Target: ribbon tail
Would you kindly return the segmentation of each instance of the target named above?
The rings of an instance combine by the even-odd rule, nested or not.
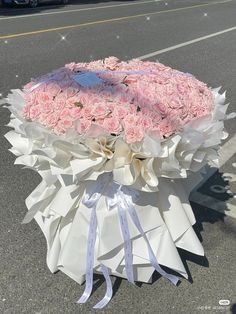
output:
[[[143,237],[146,242],[148,249],[148,250],[150,261],[152,265],[162,276],[166,278],[176,286],[179,280],[179,279],[177,276],[170,274],[166,272],[161,268],[153,251],[147,237],[142,228],[137,214],[135,209],[133,205],[129,202],[127,202],[128,210],[132,220],[138,230]]]
[[[93,274],[94,256],[94,252],[96,236],[97,223],[96,216],[96,204],[92,209],[90,220],[89,231],[87,249],[87,254],[86,275],[86,286],[84,291],[77,303],[81,304],[86,302],[90,296],[92,291],[93,283]]]
[[[108,268],[102,264],[101,265],[101,269],[106,281],[107,289],[106,288],[106,293],[102,300],[97,303],[93,308],[96,309],[101,309],[107,305],[111,299],[112,297],[113,292],[111,279],[110,278]]]
[[[125,260],[125,264],[126,274],[128,281],[134,284],[133,265],[132,245],[131,241],[130,236],[127,219],[125,209],[119,202],[118,204],[118,213],[120,221],[121,229],[123,235],[124,241]],[[120,202],[123,202],[122,198],[121,200],[120,198]]]

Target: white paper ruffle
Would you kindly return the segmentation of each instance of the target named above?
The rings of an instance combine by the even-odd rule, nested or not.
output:
[[[223,122],[226,118],[227,105],[223,105],[226,96],[218,93],[219,89],[213,90],[215,98],[214,114],[196,120],[186,125],[182,133],[176,134],[162,142],[149,133],[141,144],[127,145],[121,137],[101,136],[94,138],[85,138],[72,131],[59,137],[36,122],[27,122],[22,118],[20,113],[24,105],[23,93],[19,90],[13,90],[6,100],[12,113],[9,125],[14,129],[6,134],[6,138],[12,145],[11,152],[17,156],[15,164],[22,164],[35,170],[41,175],[42,181],[26,200],[28,212],[24,219],[25,223],[35,218],[45,236],[47,243],[47,264],[52,273],[59,269],[79,283],[83,283],[86,270],[86,257],[88,232],[91,210],[81,203],[82,196],[90,190],[100,174],[113,172],[113,181],[139,191],[140,196],[134,205],[140,221],[159,263],[170,268],[187,278],[187,274],[178,252],[177,247],[199,255],[204,255],[203,248],[192,227],[196,222],[188,199],[190,190],[202,179],[199,171],[209,160],[217,163],[218,157],[217,153],[218,145],[226,136]],[[96,211],[98,225],[95,248],[95,258],[94,271],[98,271],[98,264],[106,265],[112,274],[126,278],[123,244],[124,240],[121,233],[117,209],[108,210],[105,194],[99,201]],[[151,266],[145,242],[127,215],[132,246],[135,281],[150,282],[154,268]]]

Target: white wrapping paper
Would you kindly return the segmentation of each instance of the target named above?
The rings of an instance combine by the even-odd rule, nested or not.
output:
[[[71,131],[59,137],[36,122],[26,122],[19,114],[25,104],[21,90],[13,90],[6,100],[12,113],[9,125],[14,129],[6,134],[6,138],[12,145],[11,152],[17,156],[15,164],[22,164],[35,170],[41,175],[42,181],[26,200],[28,212],[24,219],[25,224],[34,218],[44,233],[47,243],[47,264],[51,272],[60,270],[82,285],[85,278],[87,242],[91,210],[81,202],[83,195],[89,191],[101,174],[112,172],[114,182],[139,191],[139,198],[134,203],[135,208],[143,229],[160,264],[172,269],[187,279],[187,274],[177,249],[181,248],[198,255],[204,255],[203,248],[192,227],[195,223],[195,218],[188,200],[189,192],[201,180],[200,169],[210,160],[217,164],[218,157],[217,150],[221,140],[227,136],[223,129],[223,122],[226,118],[227,105],[223,105],[226,95],[220,95],[217,89],[213,91],[215,98],[214,114],[196,120],[186,125],[182,133],[174,135],[161,142],[147,134],[142,144],[129,145],[119,138],[108,137],[84,138]],[[120,227],[117,208],[108,209],[106,196],[104,193],[97,204],[96,213],[98,226],[96,235],[94,271],[99,272],[98,265],[102,264],[108,267],[111,274],[126,278],[124,255],[124,241]],[[146,243],[128,215],[127,216],[132,247],[134,274],[135,281],[150,282],[154,269],[150,262]]]

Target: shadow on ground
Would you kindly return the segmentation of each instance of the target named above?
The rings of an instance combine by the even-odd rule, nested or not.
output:
[[[230,308],[232,314],[235,314],[236,312],[236,303],[235,303],[231,306],[231,310]]]

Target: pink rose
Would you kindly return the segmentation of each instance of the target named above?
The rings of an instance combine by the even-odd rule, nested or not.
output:
[[[131,84],[137,82],[139,80],[139,76],[137,75],[133,75],[129,74],[131,75],[127,75],[123,81],[125,84]]]
[[[166,88],[164,89],[165,93],[167,96],[171,96],[174,92],[174,89],[172,84],[171,83],[163,86]]]
[[[151,111],[149,114],[149,116],[152,120],[153,125],[154,124],[157,124],[162,120],[162,116],[160,112],[155,111]]]
[[[62,100],[55,100],[53,104],[54,108],[54,110],[59,111],[63,110],[65,107],[65,102]]]
[[[103,127],[104,119],[105,118],[98,118],[100,117],[96,118],[95,123],[96,124],[102,127]]]
[[[52,128],[56,126],[59,119],[59,116],[55,113],[48,115],[45,121],[45,123],[46,123],[48,127]]]
[[[32,93],[27,94],[26,93],[24,97],[27,104],[27,105],[32,106],[37,105],[38,103],[38,101],[35,94],[31,92]]]
[[[42,112],[47,113],[52,113],[54,109],[53,106],[54,105],[50,102],[45,102],[43,103],[42,103],[38,106],[40,107]]]
[[[48,124],[46,122],[48,115],[47,113],[41,113],[38,117],[38,121],[42,124],[46,126]]]
[[[172,109],[177,109],[182,107],[183,105],[178,97],[176,95],[176,97],[170,100],[168,104],[168,106]]]
[[[23,118],[25,119],[29,119],[30,117],[30,111],[31,107],[29,106],[25,106],[22,110],[22,112],[21,113]]]
[[[117,104],[112,102],[107,102],[107,107],[110,113],[111,111],[111,113],[114,112],[115,108],[116,108]]]
[[[208,109],[203,107],[204,106],[199,106],[195,105],[191,107],[191,113],[196,117],[200,117],[205,115],[209,113]]]
[[[156,63],[155,68],[160,71],[165,71],[169,68],[164,65],[165,64],[158,63]]]
[[[93,91],[91,90],[89,91],[87,91],[87,95],[86,96],[87,98],[85,102],[83,103],[86,105],[90,105],[94,106],[95,104],[104,103],[105,103],[105,101],[98,91],[91,92]],[[99,95],[96,95],[97,93]],[[94,94],[95,92],[96,94]]]
[[[138,123],[139,126],[144,129],[151,129],[152,127],[152,119],[150,117],[146,116],[140,116]]]
[[[95,118],[98,117],[102,118],[103,117],[107,116],[109,112],[108,108],[107,108],[106,104],[102,103],[97,103],[99,104],[95,104],[93,109],[92,110],[92,114]]]
[[[139,119],[137,115],[133,114],[129,114],[124,118],[123,122],[126,128],[126,126],[133,126],[137,124]]]
[[[82,109],[81,113],[83,117],[87,119],[91,119],[93,116],[93,109],[90,107],[86,107]]]
[[[149,116],[151,112],[149,108],[145,107],[141,108],[141,111],[140,112],[142,116]]]
[[[51,103],[53,99],[51,95],[48,93],[44,92],[40,92],[37,97],[38,101],[40,105],[44,103]]]
[[[78,98],[79,98],[79,102],[80,102],[85,106],[90,104],[91,99],[91,95],[87,94],[84,92],[80,92]]]
[[[75,96],[78,92],[79,90],[77,86],[73,85],[69,86],[71,87],[66,88],[64,92],[66,93],[67,98],[69,98]]]
[[[75,120],[79,118],[81,118],[81,109],[78,107],[73,107],[75,108],[71,108],[69,111],[70,116]]]
[[[114,70],[116,69],[119,61],[119,59],[115,57],[108,57],[110,58],[105,58],[104,61],[105,66],[109,69]]]
[[[83,134],[87,132],[91,126],[91,124],[92,124],[90,120],[85,119],[82,119],[78,120],[76,124],[76,128],[79,134]]]
[[[174,133],[178,128],[178,121],[176,120],[172,120],[168,118],[164,119],[163,119],[158,126],[159,132],[160,130],[160,135],[164,137],[168,137]]]
[[[119,120],[123,119],[124,118],[128,115],[129,112],[128,111],[125,107],[117,105],[118,106],[115,106],[113,111],[112,113],[113,117],[115,117]]]
[[[139,142],[143,139],[144,135],[143,131],[140,127],[136,126],[129,126],[125,128],[125,139],[127,143],[132,143]]]
[[[165,114],[166,110],[166,106],[161,102],[159,102],[155,104],[154,107],[154,108],[162,114]]]
[[[169,83],[169,77],[166,77],[162,75],[163,76],[158,76],[154,77],[154,82],[155,82],[161,85],[164,85]]]
[[[62,110],[60,114],[60,118],[62,119],[68,117],[70,117],[70,110],[66,108]]]
[[[71,108],[72,108],[76,105],[74,104],[79,101],[78,99],[78,95],[74,95],[76,96],[71,97],[66,100],[66,107]]]
[[[65,104],[67,100],[68,99],[66,93],[63,91],[57,95],[54,100],[57,101],[63,101]]]
[[[47,83],[45,88],[45,92],[49,94],[51,95],[49,96],[53,96],[53,97],[57,95],[61,92],[61,88],[60,87],[57,83],[53,82],[52,83],[51,81]]]
[[[179,115],[180,119],[185,123],[186,123],[192,120],[194,117],[193,113],[191,113],[191,112],[187,106],[185,106],[180,110]]]
[[[122,131],[122,127],[121,124],[120,124],[118,119],[114,118],[106,118],[105,120],[104,118],[103,126],[109,133],[114,134],[118,134]]]
[[[75,62],[71,62],[71,63],[65,65],[65,68],[71,70],[72,71],[76,69],[77,65]]]
[[[129,104],[129,105],[128,109],[130,114],[132,114],[136,115],[137,111],[137,105],[135,104],[131,104],[133,103]]]
[[[37,119],[37,118],[40,114],[41,113],[41,109],[40,106],[32,106],[30,109],[30,118],[33,120]]]
[[[53,129],[54,133],[58,135],[60,135],[64,133],[64,131],[63,127],[60,126],[62,125],[57,124]]]
[[[61,119],[58,124],[59,124],[59,128],[60,127],[64,130],[66,130],[70,128],[72,128],[73,124],[73,119],[70,117],[64,116],[66,117],[61,118]]]
[[[185,94],[186,93],[188,88],[187,89],[187,85],[183,82],[177,84],[177,89],[180,94]]]

